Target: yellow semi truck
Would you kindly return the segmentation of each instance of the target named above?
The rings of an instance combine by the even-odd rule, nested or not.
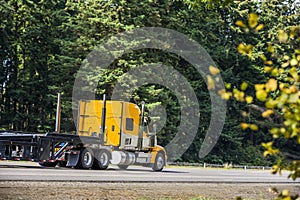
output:
[[[48,133],[46,135],[25,133],[15,133],[7,131],[0,132],[0,158],[5,159],[38,161],[43,166],[52,167],[56,165],[86,169],[92,168],[95,169],[106,169],[111,164],[116,165],[121,169],[125,169],[130,165],[136,164],[148,167],[152,167],[153,171],[162,171],[166,164],[167,156],[165,149],[157,144],[157,140],[156,133],[150,131],[146,123],[147,119],[144,115],[145,107],[143,102],[141,109],[136,105],[132,103],[121,101],[105,100],[105,94],[103,100],[81,100],[78,105],[77,130],[77,134],[62,134],[58,132]],[[14,153],[17,148],[19,153]],[[57,122],[61,121],[58,118]]]

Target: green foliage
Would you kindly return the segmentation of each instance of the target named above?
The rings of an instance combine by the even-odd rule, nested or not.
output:
[[[200,4],[203,4],[204,3],[207,7],[213,9],[211,8],[222,7],[227,6],[233,2],[233,0],[184,0],[185,3],[188,4],[190,8],[194,9],[198,9],[200,8]]]
[[[267,131],[274,137],[261,145],[265,148],[264,157],[276,155],[278,157],[277,164],[273,165],[272,173],[281,173],[282,169],[286,169],[290,171],[289,178],[295,180],[300,177],[300,162],[299,158],[300,140],[300,117],[299,119],[300,103],[299,97],[300,93],[299,88],[300,83],[299,70],[300,53],[299,48],[300,40],[300,26],[295,26],[291,17],[299,10],[299,6],[290,3],[291,8],[283,7],[288,14],[287,19],[293,22],[288,25],[281,21],[278,22],[278,30],[276,38],[269,40],[268,42],[263,40],[261,43],[268,43],[263,45],[266,49],[260,53],[259,58],[251,56],[253,51],[246,51],[243,44],[238,46],[239,53],[246,55],[251,59],[256,60],[260,58],[264,65],[264,71],[268,77],[266,81],[255,85],[255,98],[260,106],[261,117],[265,120],[273,121],[273,125]],[[258,15],[251,13],[248,19],[249,23],[248,26],[241,22],[235,23],[240,27],[247,30],[246,32],[257,29]],[[237,89],[233,89],[233,93],[229,92],[230,96],[234,96],[236,100],[244,102],[244,96],[239,93],[245,93]],[[284,190],[279,194],[278,199],[297,199],[299,196],[291,196],[288,190]],[[246,130],[250,128],[254,131],[258,130],[257,126],[253,129],[253,124],[245,123],[241,123],[241,127]],[[252,48],[258,46],[259,44],[254,45],[248,44]],[[281,143],[282,139],[285,142]],[[221,93],[227,93],[223,91]],[[259,119],[258,115],[256,118]]]
[[[50,80],[48,63],[56,52],[57,46],[54,41],[58,34],[54,28],[59,21],[53,14],[58,10],[62,9],[62,3],[54,1],[41,2],[23,1],[1,1],[1,26],[0,31],[2,36],[1,39],[1,92],[0,94],[1,108],[0,124],[8,129],[16,130],[39,131],[48,129],[49,125],[53,126],[54,118],[54,110],[53,99],[49,94],[48,85]]]

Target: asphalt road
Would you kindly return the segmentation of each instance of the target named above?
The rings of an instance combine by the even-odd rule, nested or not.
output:
[[[67,168],[58,168],[60,167],[50,168],[40,167],[37,163],[21,162],[14,162],[0,161],[0,181],[60,181],[99,182],[147,182],[160,182],[164,183],[168,182],[173,183],[289,183],[300,184],[300,179],[296,183],[290,179],[287,179],[287,173],[285,172],[281,175],[272,175],[269,170],[236,170],[232,169],[228,170],[224,169],[212,169],[196,167],[191,168],[185,167],[167,167],[161,172],[154,172],[149,168],[135,166],[131,166],[126,170],[121,170],[115,166],[111,166],[106,170],[82,170]]]

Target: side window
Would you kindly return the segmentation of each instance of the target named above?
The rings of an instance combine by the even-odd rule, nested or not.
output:
[[[134,118],[126,118],[126,130],[133,131],[134,126],[133,119]]]

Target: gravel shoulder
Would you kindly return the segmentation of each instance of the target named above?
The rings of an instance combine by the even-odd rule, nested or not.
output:
[[[20,182],[4,181],[0,183],[0,199],[49,199],[53,200],[58,199],[135,199],[201,199],[209,200],[218,199],[234,199],[238,196],[241,196],[245,199],[274,199],[277,195],[271,190],[275,187],[280,190],[283,189],[288,189],[293,193],[300,191],[300,184],[251,184],[245,183],[241,184],[197,183],[189,184],[191,183],[99,183],[77,182]]]

